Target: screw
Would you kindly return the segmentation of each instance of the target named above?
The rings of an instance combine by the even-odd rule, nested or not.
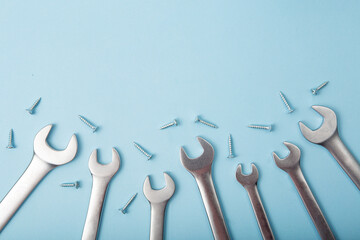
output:
[[[232,145],[232,137],[230,133],[228,139],[229,154],[227,158],[234,158],[235,156],[234,154],[233,156]]]
[[[80,186],[80,185],[79,181],[76,181],[72,183],[63,183],[59,186],[64,187],[75,187],[77,190]]]
[[[9,133],[8,144],[6,148],[10,149],[15,148],[14,144],[13,143],[13,129],[10,129]]]
[[[318,91],[329,83],[329,81],[327,81],[321,84],[321,85],[314,89],[311,89],[311,91],[313,95],[317,95],[317,93]]]
[[[38,105],[41,99],[41,97],[37,99],[30,108],[29,108],[25,110],[29,112],[29,114],[33,114],[34,112],[35,107]]]
[[[197,122],[199,122],[210,127],[214,128],[218,128],[219,127],[214,124],[208,122],[201,119],[200,118],[198,115],[195,120],[195,124]]]
[[[175,118],[174,121],[171,122],[162,126],[160,129],[161,130],[165,129],[172,126],[177,126],[178,124]]]
[[[282,92],[280,90],[280,96],[286,107],[289,113],[293,112],[295,110],[291,108]]]
[[[140,145],[135,142],[133,142],[134,146],[146,156],[148,160],[150,160],[152,156],[153,155],[151,155],[144,150]]]
[[[89,127],[93,130],[94,133],[98,128],[98,127],[91,123],[84,117],[80,115],[78,115],[79,119],[83,122]]]
[[[118,210],[120,210],[124,215],[126,212],[126,210],[129,205],[134,199],[137,195],[137,193],[133,195],[128,201],[125,205],[125,206]]]
[[[270,125],[248,125],[249,128],[262,129],[270,131],[272,130],[272,126]]]

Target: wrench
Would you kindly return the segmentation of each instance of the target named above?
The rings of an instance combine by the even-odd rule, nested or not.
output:
[[[47,125],[38,132],[34,140],[34,152],[32,160],[26,170],[0,203],[0,231],[4,230],[3,229],[25,200],[47,174],[56,167],[67,163],[73,160],[77,152],[77,139],[75,135],[72,136],[66,149],[62,151],[55,150],[49,146],[46,140],[49,133],[53,125]]]
[[[273,151],[273,157],[277,166],[281,169],[288,173],[295,185],[299,194],[319,234],[321,238],[327,240],[335,238],[320,208],[315,198],[312,193],[310,188],[304,176],[300,167],[300,160],[301,152],[299,148],[295,145],[288,142],[284,142],[284,144],[290,151],[289,155],[285,159],[280,159]]]
[[[190,159],[182,147],[180,153],[180,158],[183,165],[193,176],[197,183],[207,214],[211,227],[213,235],[215,239],[230,239],[223,215],[221,209],[213,182],[211,173],[211,169],[214,156],[214,150],[211,144],[202,138],[200,137],[196,137],[204,150],[202,155],[195,159]]]
[[[239,183],[245,188],[248,194],[261,232],[263,239],[270,240],[274,239],[273,233],[270,225],[258,191],[257,184],[259,174],[255,164],[252,164],[252,173],[249,175],[243,175],[242,170],[241,164],[239,164],[236,171],[236,178]]]
[[[337,119],[336,115],[332,109],[322,106],[312,106],[313,109],[323,116],[324,119],[321,127],[314,131],[310,129],[305,125],[301,122],[299,122],[300,129],[304,137],[309,141],[313,143],[318,144],[326,148],[333,156],[339,164],[356,185],[360,191],[360,166],[359,164],[339,137],[337,125]]]
[[[151,213],[150,236],[150,240],[163,240],[164,219],[166,206],[169,199],[171,198],[175,191],[175,184],[172,178],[168,174],[164,172],[164,174],[166,185],[162,190],[156,190],[152,189],[150,182],[149,176],[146,177],[143,187],[143,192],[145,196],[149,202],[151,207]]]
[[[82,236],[82,240],[92,240],[96,239],[104,200],[109,182],[118,170],[120,166],[120,158],[118,152],[112,147],[112,162],[105,165],[98,163],[97,158],[97,148],[92,152],[89,159],[89,169],[92,175],[93,182],[90,200],[86,219],[84,227]]]

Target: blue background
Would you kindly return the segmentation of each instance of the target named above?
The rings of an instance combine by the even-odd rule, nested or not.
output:
[[[298,129],[298,121],[303,120],[312,128],[319,127],[323,118],[309,107],[314,104],[329,106],[337,112],[340,135],[356,157],[360,159],[359,138],[359,119],[360,7],[360,1],[113,1],[44,1],[8,1],[0,0],[0,101],[1,105],[0,194],[2,199],[29,164],[32,157],[34,135],[44,126],[51,123],[56,124],[49,137],[49,144],[58,149],[64,148],[74,132],[78,135],[79,147],[76,159],[69,164],[56,168],[45,178],[22,206],[0,235],[0,239],[80,239],[85,221],[92,181],[88,168],[88,157],[93,149],[98,148],[100,161],[104,163],[111,161],[111,147],[116,147],[121,155],[121,168],[110,184],[102,217],[99,239],[148,239],[150,220],[150,207],[142,192],[142,185],[146,175],[151,175],[153,187],[162,188],[165,183],[162,172],[166,171],[175,179],[176,191],[167,208],[165,238],[170,239],[212,239],[211,229],[194,179],[182,166],[179,159],[179,147],[184,145],[192,158],[200,155],[202,150],[195,137],[202,136],[213,144],[216,154],[213,166],[213,178],[231,236],[235,239],[262,239],[246,191],[234,178],[237,163],[243,163],[248,174],[251,162],[255,162],[260,172],[258,187],[275,235],[278,239],[320,239],[288,175],[276,167],[270,154],[275,151],[283,158],[288,152],[282,142],[286,140],[297,144],[302,150],[301,167],[336,237],[343,239],[355,239],[360,237],[360,194],[356,187],[326,150],[305,140]],[[134,140],[156,155],[150,162],[133,147]],[[98,132],[92,133],[77,117],[79,113],[101,127]],[[214,129],[194,123],[194,117],[199,114],[220,126]],[[274,124],[274,132],[249,129],[245,126],[252,123]],[[282,89],[295,111],[288,115],[278,93]],[[135,192],[139,193],[125,216],[118,211]],[[83,186],[78,190],[59,187],[59,183],[80,180]],[[230,132],[233,136],[235,159],[228,159],[227,137]],[[14,128],[16,149],[6,149],[9,128]],[[311,94],[310,89],[327,80],[331,82],[316,97]],[[175,118],[180,120],[180,126],[161,131],[159,127]],[[34,115],[29,115],[25,110],[39,97],[43,97]]]

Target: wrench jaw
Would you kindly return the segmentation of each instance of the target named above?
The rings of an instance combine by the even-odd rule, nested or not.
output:
[[[283,159],[279,158],[277,154],[274,151],[273,153],[273,157],[276,164],[279,168],[287,172],[292,170],[298,167],[300,163],[300,159],[301,153],[300,149],[295,145],[291,143],[287,142],[284,142],[284,145],[288,148],[290,152],[288,156]]]
[[[71,161],[75,158],[77,152],[78,144],[77,139],[75,133],[71,138],[65,150],[60,151],[56,150],[49,146],[46,140],[53,125],[51,124],[45,127],[39,131],[35,137],[34,142],[34,153],[37,157],[43,161],[52,165],[57,166],[65,164]]]
[[[211,144],[202,138],[201,137],[197,137],[197,139],[202,147],[203,151],[202,155],[197,158],[191,159],[188,156],[185,151],[183,147],[181,147],[180,154],[180,158],[183,165],[192,175],[197,174],[203,174],[207,172],[211,172],[211,168],[214,157],[214,150]]]
[[[118,153],[115,148],[112,148],[112,162],[111,162],[107,164],[102,164],[97,161],[97,149],[94,150],[91,154],[89,160],[89,169],[92,175],[94,176],[103,177],[107,177],[112,178],[118,170],[120,166],[120,157]]]
[[[175,191],[175,184],[173,180],[168,174],[164,172],[165,183],[165,187],[159,190],[156,190],[152,189],[150,181],[149,176],[146,177],[143,187],[143,192],[145,196],[150,203],[163,203],[168,201],[173,195]]]
[[[243,174],[242,171],[242,166],[243,165],[239,164],[236,171],[236,178],[239,183],[245,187],[243,188],[249,187],[247,186],[252,186],[256,185],[258,180],[259,174],[256,166],[252,162],[251,167],[252,165],[252,170],[251,174],[247,175]]]
[[[305,138],[309,141],[313,143],[322,145],[328,140],[334,136],[338,134],[337,123],[337,118],[335,112],[329,108],[322,106],[312,106],[312,108],[316,111],[324,118],[323,121],[322,125],[317,129],[316,130],[312,130],[305,125],[304,123],[300,122],[299,123],[300,130]]]

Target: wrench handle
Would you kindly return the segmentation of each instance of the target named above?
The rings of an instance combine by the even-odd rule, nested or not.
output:
[[[164,219],[166,206],[167,202],[164,202],[160,203],[151,203],[151,215],[150,234],[150,240],[161,240],[163,239]]]
[[[38,184],[52,169],[56,167],[55,165],[51,165],[43,161],[34,154],[33,158],[29,165],[25,171],[15,184],[0,203],[0,232],[3,229],[22,204]]]
[[[208,172],[198,176],[195,178],[197,182],[200,192],[206,211],[211,227],[213,234],[215,240],[219,240],[230,239],[228,232],[222,212],[214,186],[211,174],[212,173]]]
[[[321,238],[325,240],[330,240],[335,238],[322,212],[303,174],[301,170],[300,166],[296,167],[296,168],[289,172],[290,178],[291,177],[304,204],[317,230]]]
[[[335,135],[325,142],[324,142],[323,146],[330,152],[337,161],[339,164],[347,174],[352,180],[359,190],[360,190],[360,165],[342,141],[339,136],[337,132]]]
[[[262,236],[264,240],[273,240],[274,236],[269,222],[264,208],[256,185],[252,185],[246,187],[250,200],[252,206],[259,226]]]
[[[108,184],[110,180],[110,178],[108,181],[104,181],[104,179],[99,179],[95,176],[93,176],[93,182],[90,200],[86,219],[84,227],[82,236],[82,240],[95,240],[97,236],[98,228],[100,220],[101,213],[106,192]]]

